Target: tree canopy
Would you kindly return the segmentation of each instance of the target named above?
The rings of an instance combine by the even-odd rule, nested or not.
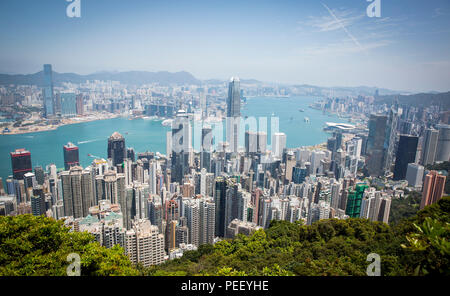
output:
[[[211,275],[232,276],[241,275],[276,276],[305,275],[315,276],[330,275],[365,275],[369,262],[366,257],[372,252],[381,256],[381,276],[404,275],[420,275],[449,274],[450,197],[444,197],[438,203],[428,206],[413,216],[390,225],[359,218],[352,218],[344,220],[334,219],[325,219],[308,226],[298,222],[272,221],[268,229],[255,231],[251,236],[238,235],[236,238],[223,240],[213,245],[202,245],[195,251],[186,251],[182,257],[157,266],[146,268],[132,265],[119,246],[110,249],[100,246],[91,234],[71,232],[59,221],[49,218],[24,215],[13,217],[0,217],[0,275],[66,275],[66,270],[69,264],[66,260],[69,253],[79,253],[81,260],[81,275],[153,275],[158,276]]]

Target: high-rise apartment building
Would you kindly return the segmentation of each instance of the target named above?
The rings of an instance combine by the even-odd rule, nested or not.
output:
[[[352,218],[357,218],[360,216],[361,208],[361,204],[363,196],[365,189],[369,187],[363,183],[359,184],[356,184],[354,192],[353,190],[349,190],[348,197],[347,195],[346,215],[347,215]]]
[[[423,209],[424,207],[435,203],[441,199],[443,195],[445,187],[446,176],[438,174],[438,172],[434,171],[430,171],[425,177],[423,187],[422,198],[420,206],[420,209]]]
[[[68,171],[63,171],[61,174],[62,187],[65,216],[73,216],[75,219],[85,217],[89,214],[89,207],[94,206],[94,200],[93,187],[91,173],[89,170],[83,170],[83,168],[79,166],[74,166]]]
[[[151,225],[149,220],[145,219],[141,219],[133,221],[133,226],[131,230],[126,231],[125,236],[125,252],[133,264],[141,263],[145,267],[156,265],[163,263],[165,254],[164,247],[164,235],[160,234],[157,226]]]

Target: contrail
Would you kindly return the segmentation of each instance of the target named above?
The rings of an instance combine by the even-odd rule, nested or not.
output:
[[[364,51],[363,47],[362,46],[359,42],[347,29],[342,23],[335,15],[329,7],[323,3],[321,3],[327,10],[330,14],[338,23],[342,28],[348,35],[359,48],[363,51]]]

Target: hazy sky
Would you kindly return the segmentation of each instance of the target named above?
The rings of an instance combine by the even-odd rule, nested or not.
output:
[[[412,91],[450,91],[450,1],[446,0],[381,0],[381,18],[366,16],[366,8],[370,3],[365,0],[253,1],[138,0],[81,0],[81,18],[69,18],[66,14],[67,0],[0,0],[0,73],[34,73],[41,70],[44,63],[52,63],[54,71],[87,74],[99,71],[145,70],[150,71],[188,71],[200,79],[220,78],[224,79],[235,76],[273,82],[311,84],[323,86],[354,86],[365,85]]]

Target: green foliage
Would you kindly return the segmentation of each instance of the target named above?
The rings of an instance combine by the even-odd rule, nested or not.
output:
[[[422,198],[421,193],[413,191],[408,194],[402,198],[393,198],[392,200],[390,213],[389,218],[389,223],[392,225],[398,224],[402,220],[414,216],[419,210],[421,199]]]
[[[412,217],[405,217],[395,224],[390,226],[380,222],[372,222],[366,219],[354,218],[344,220],[332,219],[321,220],[309,226],[283,221],[271,221],[269,229],[259,230],[249,236],[238,235],[235,239],[222,240],[213,246],[207,246],[208,251],[200,255],[200,250],[188,253],[180,259],[171,261],[153,268],[153,274],[160,270],[171,272],[181,270],[188,275],[249,275],[253,276],[308,275],[316,276],[331,275],[355,275],[364,276],[368,265],[367,254],[376,253],[381,256],[381,270],[383,276],[400,275],[414,275],[418,262],[426,261],[429,265],[426,269],[438,273],[444,273],[448,268],[447,253],[438,251],[431,242],[426,252],[419,252],[411,248],[404,248],[400,245],[408,243],[408,235],[416,230],[414,223],[423,223],[427,217],[431,217],[440,223],[448,222],[450,210],[450,198],[443,198],[437,203],[427,207]],[[447,250],[447,244],[442,240],[449,232],[434,231],[434,244]]]
[[[229,267],[221,267],[223,268],[219,268],[216,274],[218,276],[247,276],[247,274],[246,273],[242,271],[238,271],[233,269]]]
[[[414,224],[416,231],[407,235],[408,245],[402,244],[403,248],[411,250],[420,254],[421,260],[419,261],[415,270],[415,275],[425,275],[430,273],[435,274],[443,274],[450,275],[449,265],[450,247],[450,242],[447,240],[450,235],[450,223],[442,223],[435,219],[428,217],[426,217],[424,222],[420,225]]]
[[[63,226],[63,222],[42,216],[38,217],[30,215],[22,215],[14,217],[0,217],[0,275],[53,275],[62,276],[67,274],[66,270],[70,263],[66,260],[69,253],[76,253],[80,255],[81,261],[81,275],[137,275],[138,271],[132,267],[131,263],[123,253],[123,249],[118,246],[108,249],[94,242],[93,236],[87,233],[71,233],[68,228]]]
[[[269,229],[259,230],[249,236],[239,235],[233,239],[222,240],[213,245],[201,245],[198,250],[185,252],[183,257],[147,269],[141,265],[133,266],[118,245],[109,250],[94,242],[92,235],[85,233],[71,233],[61,222],[49,218],[26,215],[14,217],[0,217],[0,275],[65,275],[68,264],[66,260],[68,253],[78,253],[81,257],[81,275],[127,275],[172,276],[214,275],[227,276],[278,276],[301,275],[324,276],[353,275],[364,276],[368,265],[367,256],[371,253],[379,254],[381,259],[381,272],[383,276],[404,275],[449,274],[449,229],[450,197],[444,197],[436,203],[427,207],[410,217],[405,217],[390,225],[359,218],[352,218],[344,220],[334,219],[325,219],[308,226],[301,223],[290,223],[286,221],[271,221]]]

